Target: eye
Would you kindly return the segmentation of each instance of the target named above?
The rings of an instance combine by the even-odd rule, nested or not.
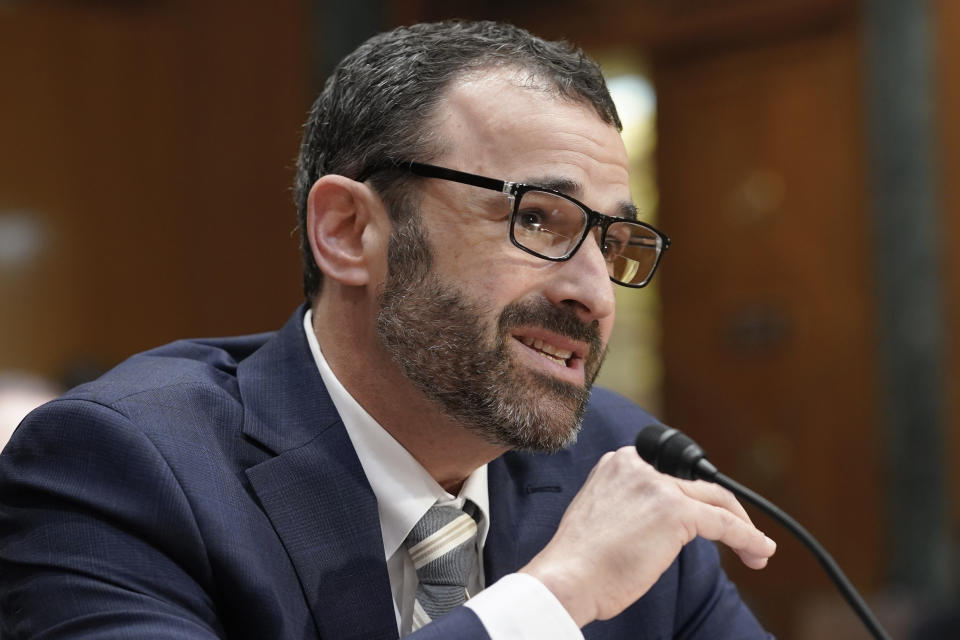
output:
[[[525,210],[518,213],[517,222],[522,229],[529,232],[538,232],[543,230],[544,220],[544,215],[542,211],[536,210]]]
[[[602,247],[602,253],[609,262],[621,255],[626,245],[627,239],[618,234],[608,232]]]

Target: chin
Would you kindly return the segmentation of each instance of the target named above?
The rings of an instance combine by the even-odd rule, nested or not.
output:
[[[581,427],[589,393],[579,389],[580,393],[572,395],[538,394],[540,402],[533,404],[528,399],[524,402],[517,402],[513,399],[491,399],[485,408],[473,416],[474,420],[465,421],[469,429],[479,435],[487,442],[513,450],[546,453],[555,453],[575,443]]]

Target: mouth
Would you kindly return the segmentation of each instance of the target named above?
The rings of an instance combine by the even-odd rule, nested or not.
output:
[[[520,336],[516,338],[523,344],[543,357],[559,366],[569,367],[574,354],[569,350],[560,348],[542,340],[542,339],[529,336]]]
[[[587,346],[571,339],[540,329],[530,328],[511,335],[522,347],[522,351],[527,354],[526,359],[536,366],[543,367],[552,375],[576,384],[581,384],[583,379],[584,359],[588,351]]]

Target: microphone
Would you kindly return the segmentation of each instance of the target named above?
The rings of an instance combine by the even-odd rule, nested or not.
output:
[[[703,449],[690,438],[676,429],[659,424],[650,424],[637,435],[635,445],[641,457],[661,472],[683,479],[701,479],[713,482],[719,470],[706,459]]]
[[[879,640],[890,640],[890,637],[832,557],[810,533],[791,517],[763,497],[719,472],[707,459],[704,451],[695,441],[676,429],[655,423],[642,428],[636,437],[635,446],[640,456],[660,472],[683,479],[711,481],[729,490],[739,498],[752,504],[781,524],[800,540],[813,554],[849,604],[873,636]]]

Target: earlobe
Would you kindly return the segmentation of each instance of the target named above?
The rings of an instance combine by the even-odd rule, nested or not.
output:
[[[335,280],[347,286],[364,286],[370,282],[370,271],[364,244],[364,235],[367,227],[371,222],[369,199],[361,191],[361,184],[339,175],[328,175],[319,179],[312,187],[308,197],[307,231],[314,259],[326,278]]]

